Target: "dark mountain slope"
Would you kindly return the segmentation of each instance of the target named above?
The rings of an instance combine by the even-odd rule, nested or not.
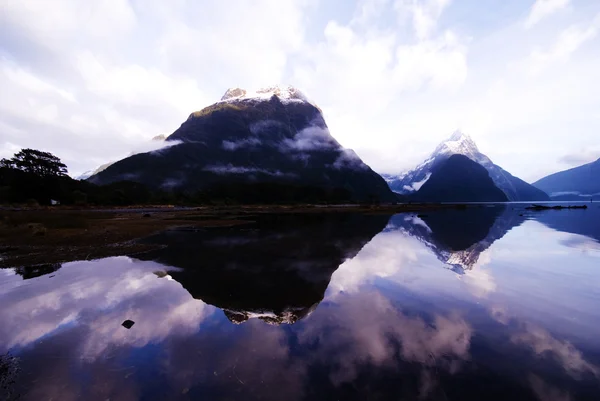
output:
[[[485,168],[463,155],[455,154],[435,167],[430,177],[421,187],[413,197],[414,200],[424,202],[503,202],[508,200],[507,196],[496,186]]]
[[[277,184],[276,188],[292,187],[297,188],[321,189],[324,198],[332,196],[341,201],[395,201],[395,197],[383,179],[360,160],[354,152],[343,148],[330,134],[320,110],[294,88],[270,88],[256,97],[248,97],[243,90],[236,91],[229,90],[220,102],[192,114],[166,141],[174,145],[159,151],[135,155],[122,160],[91,177],[90,181],[101,184],[122,180],[137,181],[156,189],[191,192],[215,190],[231,194],[243,187],[254,188],[257,183]],[[280,192],[269,196],[283,196]]]

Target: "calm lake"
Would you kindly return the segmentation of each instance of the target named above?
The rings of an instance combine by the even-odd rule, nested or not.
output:
[[[522,203],[418,214],[360,215],[341,213],[295,216],[266,216],[249,225],[193,231],[171,231],[146,240],[170,244],[165,248],[140,255],[26,268],[0,270],[0,399],[39,400],[366,400],[600,400],[600,204],[589,204],[588,210],[530,211]]]

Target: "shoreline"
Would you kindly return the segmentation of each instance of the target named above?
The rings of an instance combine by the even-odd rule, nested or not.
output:
[[[483,206],[472,204],[402,204],[396,205],[280,205],[224,206],[211,206],[187,208],[170,206],[146,206],[111,208],[86,208],[60,207],[0,209],[0,268],[24,267],[81,260],[90,260],[112,256],[131,255],[155,249],[160,245],[143,244],[139,240],[163,231],[181,229],[196,229],[234,226],[254,223],[261,215],[278,214],[361,213],[370,214],[390,214],[422,212],[446,209],[464,209]]]

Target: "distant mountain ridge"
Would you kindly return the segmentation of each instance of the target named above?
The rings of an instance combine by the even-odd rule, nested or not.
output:
[[[579,198],[589,198],[595,196],[600,196],[600,158],[596,161],[549,175],[533,183],[534,186],[547,192],[553,198],[559,198],[569,196],[576,200]]]
[[[219,102],[191,114],[178,130],[166,138],[166,142],[177,141],[177,145],[159,151],[134,155],[113,164],[89,178],[92,183],[103,184],[123,180],[139,182],[153,188],[171,191],[210,191],[224,193],[228,198],[247,188],[244,196],[255,196],[258,183],[278,185],[271,195],[284,201],[314,191],[313,199],[330,198],[341,201],[371,201],[394,202],[396,198],[383,179],[368,166],[352,151],[344,148],[331,136],[320,109],[307,99],[301,91],[291,86],[273,86],[253,91],[237,88],[228,89]]]
[[[434,167],[455,154],[463,155],[484,167],[488,172],[496,186],[502,190],[510,201],[549,201],[548,195],[541,190],[512,175],[492,162],[487,156],[480,152],[475,143],[469,136],[457,130],[449,138],[438,145],[430,157],[413,169],[397,176],[383,175],[392,190],[401,194],[410,194],[418,191],[421,187],[430,177]]]

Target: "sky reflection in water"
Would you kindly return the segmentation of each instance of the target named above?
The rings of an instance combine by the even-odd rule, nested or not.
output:
[[[594,400],[600,392],[600,234],[590,221],[600,221],[600,209],[534,213],[498,207],[475,210],[438,212],[425,215],[284,217],[264,220],[251,227],[207,230],[193,233],[174,232],[149,239],[168,243],[170,247],[134,258],[120,257],[36,269],[0,270],[0,370],[4,394],[26,400],[49,399],[264,399],[268,400],[335,399],[471,399]],[[120,325],[126,318],[136,322],[129,330]]]

